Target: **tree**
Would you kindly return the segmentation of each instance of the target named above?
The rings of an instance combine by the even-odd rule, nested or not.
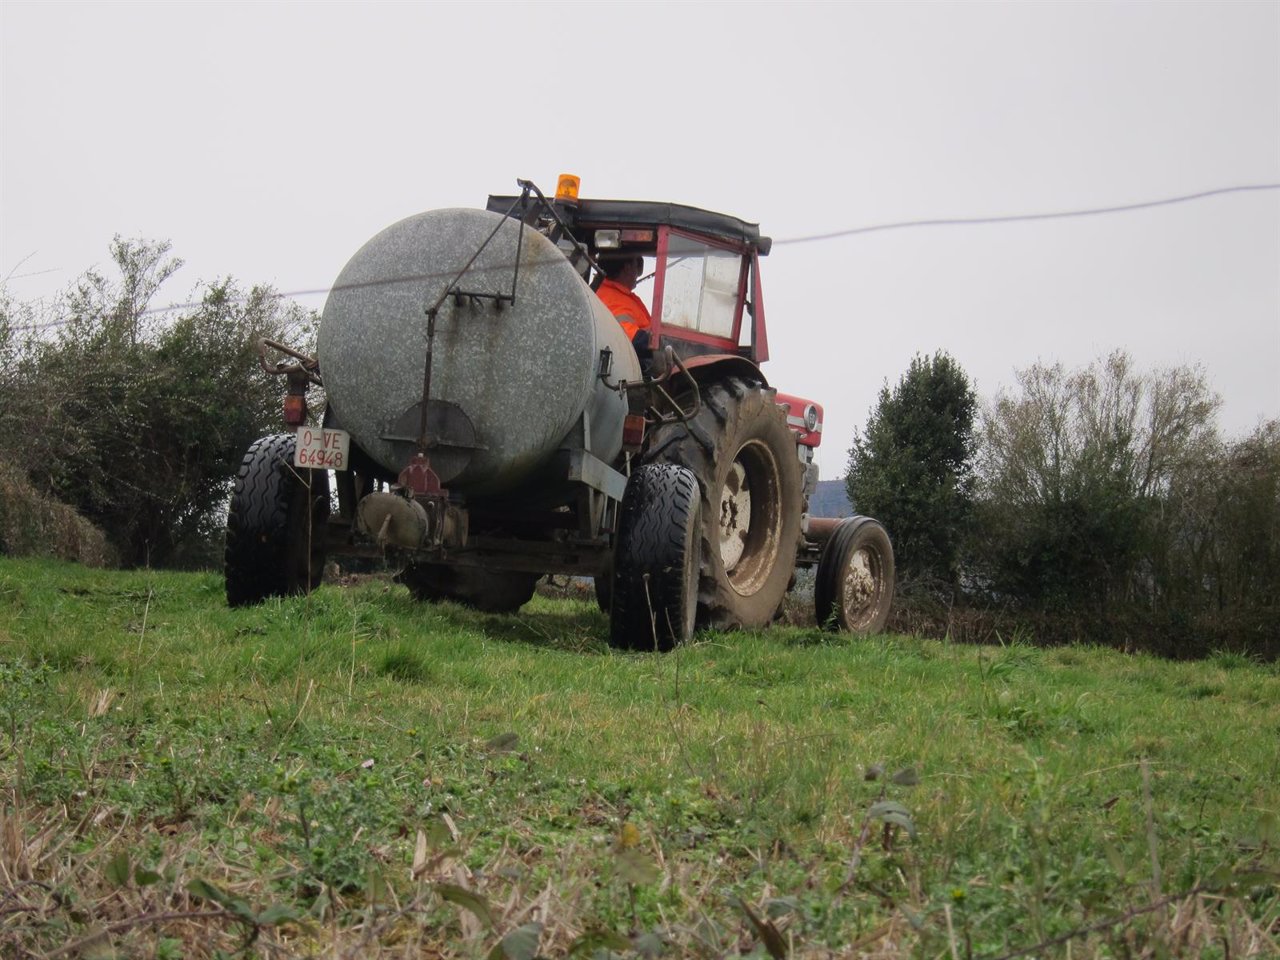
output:
[[[950,355],[940,351],[931,357],[917,356],[892,392],[886,383],[863,432],[855,433],[845,486],[856,511],[881,519],[893,539],[900,576],[906,581],[914,580],[948,584],[954,592],[958,582],[958,557],[971,510],[973,434],[977,400],[967,375]]]
[[[1218,539],[1219,566],[1223,571],[1216,599],[1218,606],[1234,605],[1273,608],[1280,606],[1280,421],[1272,420],[1260,426],[1249,436],[1232,445],[1229,451],[1220,494],[1221,535]]]
[[[95,272],[86,273],[63,302],[57,339],[32,342],[19,369],[16,393],[22,402],[0,411],[0,437],[6,437],[37,486],[72,506],[103,530],[127,564],[162,563],[171,560],[182,545],[206,539],[220,520],[230,483],[247,446],[278,420],[281,382],[261,371],[255,345],[262,335],[307,346],[314,334],[314,318],[295,304],[286,303],[268,289],[256,287],[244,295],[230,279],[203,286],[198,305],[175,313],[148,311],[149,299],[181,263],[168,257],[168,244],[116,239],[110,248],[121,278],[113,281]]]
[[[1106,607],[1117,602],[1157,602],[1172,535],[1165,506],[1171,491],[1191,482],[1191,473],[1212,456],[1219,443],[1214,422],[1218,402],[1201,369],[1184,366],[1146,373],[1137,373],[1127,353],[1120,351],[1071,373],[1060,365],[1035,365],[1017,373],[1019,393],[1001,394],[984,410],[978,466],[981,481],[976,570],[999,598],[1042,605]]]
[[[1159,568],[1166,602],[1186,608],[1255,609],[1280,607],[1280,421],[1272,420],[1260,425],[1252,434],[1230,443],[1223,443],[1178,476],[1161,515],[1164,551]]]
[[[49,319],[41,317],[35,306],[13,299],[0,288],[0,459],[9,459],[14,462],[25,462],[21,455],[25,451],[29,436],[35,432],[34,422],[40,405],[32,395],[33,363],[41,343],[38,334],[49,326]]]

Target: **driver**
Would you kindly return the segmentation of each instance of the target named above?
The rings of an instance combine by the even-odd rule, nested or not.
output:
[[[639,254],[623,254],[613,258],[602,258],[601,267],[606,276],[596,293],[614,315],[637,351],[649,349],[651,315],[643,302],[634,292],[634,288],[644,272],[644,257]]]

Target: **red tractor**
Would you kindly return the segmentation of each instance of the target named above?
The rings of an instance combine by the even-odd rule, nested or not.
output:
[[[529,599],[539,576],[550,572],[594,577],[602,607],[610,611],[610,643],[628,649],[668,649],[700,628],[763,627],[776,618],[797,567],[816,567],[815,604],[820,625],[874,633],[886,624],[895,583],[892,547],[882,525],[871,519],[819,520],[806,514],[818,475],[813,453],[822,438],[822,407],[775,391],[761,369],[769,354],[759,264],[771,246],[755,225],[724,214],[668,203],[578,198],[576,178],[563,178],[553,200],[525,180],[519,195],[490,197],[486,210],[442,210],[413,216],[382,231],[357,252],[334,284],[322,315],[317,356],[263,364],[290,378],[285,419],[297,432],[264,438],[249,449],[237,480],[229,514],[226,559],[227,596],[233,606],[309,589],[318,582],[325,555],[380,555],[400,566],[400,579],[422,600],[451,599],[489,610],[514,610]],[[638,254],[653,261],[650,340],[638,351],[590,286],[606,258]],[[323,384],[327,401],[319,424],[306,425],[308,385]]]

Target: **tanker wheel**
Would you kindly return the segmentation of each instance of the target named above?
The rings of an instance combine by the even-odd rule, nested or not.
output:
[[[895,563],[891,542],[883,526],[872,518],[856,516],[844,520],[836,529],[822,552],[815,579],[815,611],[818,624],[826,629],[871,634],[883,631],[890,612],[895,582]]]
[[[636,469],[628,482],[619,514],[619,532],[614,554],[610,612],[610,645],[620,649],[668,651],[693,635],[696,612],[701,509],[698,480],[690,470],[674,464],[648,464]]]
[[[293,465],[296,437],[290,433],[263,437],[250,446],[238,471],[229,505],[224,562],[227,603],[233,607],[257,603],[269,597],[304,594],[320,584],[324,565],[324,535],[329,513],[329,483],[327,471],[298,468]]]
[[[407,586],[415,599],[422,601],[450,600],[486,613],[511,613],[516,611],[532,598],[539,575],[530,573],[488,570],[476,567],[452,567],[444,565],[423,563],[407,565],[395,579]]]
[[[656,431],[646,460],[684,464],[697,475],[701,491],[702,523],[698,625],[716,628],[763,627],[771,622],[791,582],[799,540],[803,497],[802,478],[795,437],[775,401],[775,391],[733,376],[703,387],[700,412],[686,424],[673,424]]]

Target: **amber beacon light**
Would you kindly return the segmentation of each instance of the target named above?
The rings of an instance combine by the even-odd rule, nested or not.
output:
[[[560,201],[575,202],[579,199],[580,177],[570,174],[561,174],[558,180],[555,197]]]

